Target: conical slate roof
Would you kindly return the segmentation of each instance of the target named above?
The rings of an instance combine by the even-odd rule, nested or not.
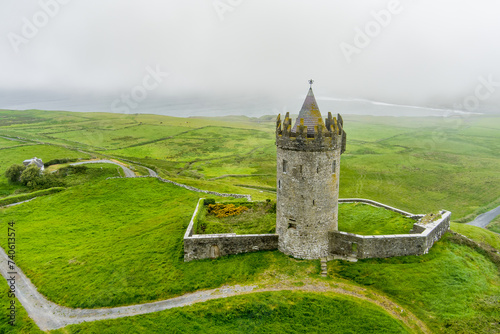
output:
[[[294,126],[291,131],[296,134],[297,130],[297,127],[300,126],[300,119],[303,118],[304,120],[304,126],[307,126],[307,135],[314,135],[314,126],[321,124],[323,125],[322,116],[321,114],[313,93],[312,88],[310,88],[307,95]]]

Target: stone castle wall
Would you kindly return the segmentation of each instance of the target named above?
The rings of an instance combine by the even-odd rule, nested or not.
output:
[[[346,199],[339,199],[339,203],[362,203],[370,205],[377,207],[385,208],[386,209],[400,214],[405,216],[409,218],[417,219],[421,217],[423,217],[423,215],[415,215],[411,213],[392,207],[372,200],[367,199],[355,198],[348,198]]]
[[[449,229],[450,223],[451,212],[443,211],[441,218],[434,222],[427,224],[423,224],[415,223],[412,234],[380,235],[373,235],[367,236],[338,231],[329,232],[330,244],[330,255],[337,255],[362,259],[367,258],[379,258],[412,255],[419,255],[426,254],[435,242],[439,240]]]
[[[300,151],[291,151],[277,146],[277,208],[276,233],[280,236],[279,243],[279,250],[286,254],[297,258],[308,259],[316,259],[327,256],[329,247],[328,232],[337,230],[339,174],[340,150],[320,152]]]
[[[257,234],[247,235],[225,234],[201,235],[193,234],[199,214],[202,209],[204,203],[204,199],[200,199],[184,236],[184,262],[210,258],[215,258],[228,255],[252,252],[263,250],[274,250],[278,248],[278,234]]]
[[[367,236],[338,231],[331,231],[326,233],[328,241],[328,255],[359,258],[381,258],[388,257],[426,254],[435,242],[439,240],[449,229],[450,224],[451,212],[442,211],[440,219],[427,224],[415,223],[412,230],[409,234],[386,235],[373,235]],[[278,234],[259,234],[247,235],[225,234],[201,235],[193,234],[197,223],[198,216],[205,200],[200,199],[184,236],[184,261],[189,261],[257,251],[278,249],[279,238]],[[422,217],[422,215],[416,215],[373,201],[362,199],[340,199],[339,202],[360,202],[391,209],[406,216],[416,218]]]
[[[328,232],[337,230],[340,155],[345,147],[345,133],[342,126],[343,122],[340,115],[335,119],[330,112],[323,125],[321,118],[313,131],[309,131],[304,124],[304,119],[300,119],[300,125],[297,125],[296,132],[292,132],[292,123],[288,112],[282,123],[280,114],[277,119],[276,128],[277,162],[277,210],[276,231],[279,236],[279,251],[296,258],[307,259],[317,259],[328,255],[329,243]]]

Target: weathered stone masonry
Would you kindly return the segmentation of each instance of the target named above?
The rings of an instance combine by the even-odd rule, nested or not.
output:
[[[327,256],[329,252],[329,245],[328,232],[337,230],[339,174],[340,168],[340,156],[345,148],[345,141],[346,135],[343,129],[341,116],[334,118],[330,112],[327,119],[323,120],[311,88],[307,95],[294,126],[288,112],[282,122],[279,115],[276,125],[277,167],[277,208],[276,231],[279,236],[279,250],[284,253],[300,259],[316,259]]]
[[[439,240],[449,229],[450,223],[451,212],[442,210],[440,219],[428,224],[414,224],[413,230],[412,234],[382,235],[360,235],[337,231],[329,232],[330,248],[330,255],[338,255],[362,259],[367,258],[381,258],[388,257],[426,254],[435,242]]]
[[[199,212],[203,209],[204,199],[200,199],[184,236],[184,262],[209,258],[216,258],[221,256],[251,252],[262,250],[273,250],[278,248],[278,235],[274,234],[261,234],[245,235],[227,234],[199,235],[193,234],[194,227],[197,222]]]
[[[357,258],[377,258],[426,254],[435,242],[439,240],[449,229],[450,224],[451,212],[442,210],[440,219],[427,224],[415,223],[412,230],[409,234],[388,235],[360,235],[337,231],[328,232],[328,256],[337,256]],[[184,261],[189,261],[257,251],[262,250],[273,250],[278,249],[279,236],[275,234],[259,234],[247,235],[225,234],[199,235],[193,234],[194,227],[197,222],[197,216],[203,205],[203,199],[200,199],[184,236]],[[416,219],[423,217],[423,215],[415,215],[381,203],[365,199],[338,199],[342,203],[364,203],[394,211],[411,218]]]

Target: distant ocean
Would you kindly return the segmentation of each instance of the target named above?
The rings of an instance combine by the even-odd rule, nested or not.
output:
[[[139,103],[134,102],[129,104],[119,100],[119,96],[88,96],[69,95],[41,92],[5,92],[0,92],[0,109],[21,110],[33,109],[84,112],[138,113],[163,115],[181,117],[210,117],[232,115],[245,115],[249,117],[259,117],[265,115],[274,115],[287,113],[297,114],[301,107],[304,97],[298,96],[290,98],[285,101],[280,101],[269,98],[245,97],[221,98],[186,97],[168,97],[154,96],[148,97]],[[481,112],[467,112],[449,109],[397,105],[359,99],[340,99],[329,97],[316,96],[320,109],[325,115],[327,112],[357,115],[427,117],[444,117],[464,115],[481,114]]]

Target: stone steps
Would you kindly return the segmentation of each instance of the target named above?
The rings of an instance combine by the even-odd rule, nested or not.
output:
[[[337,255],[335,255],[331,258],[337,260],[342,260],[352,262],[357,262],[358,260],[357,258],[353,257]]]
[[[321,263],[321,276],[323,277],[327,277],[327,258],[322,258],[320,259]]]

